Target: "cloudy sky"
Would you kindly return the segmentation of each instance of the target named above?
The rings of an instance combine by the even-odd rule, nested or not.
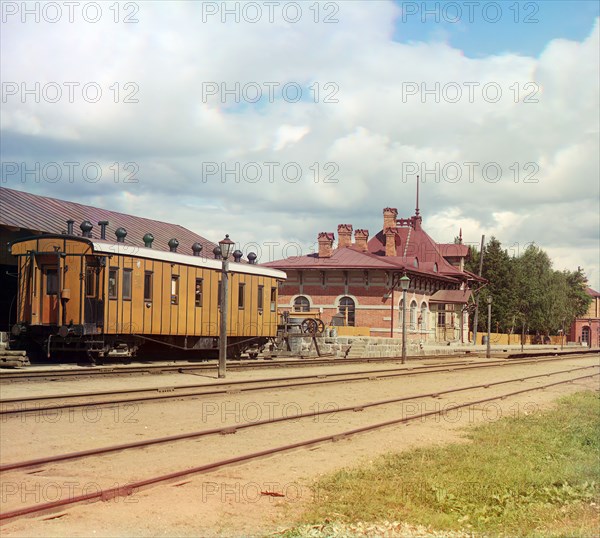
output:
[[[439,242],[451,242],[461,227],[467,243],[478,243],[482,234],[496,237],[515,255],[533,241],[549,252],[557,269],[584,267],[593,287],[599,290],[599,18],[597,2],[358,2],[83,2],[78,4],[2,2],[1,61],[1,135],[2,186],[179,223],[216,242],[227,232],[245,251],[258,249],[261,261],[311,251],[319,231],[335,231],[340,222],[375,233],[382,227],[382,207],[397,207],[401,217],[414,213],[416,174],[421,175],[421,210],[426,231]]]

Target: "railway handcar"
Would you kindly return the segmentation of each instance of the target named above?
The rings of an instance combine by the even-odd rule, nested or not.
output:
[[[93,239],[90,233],[91,223],[81,224],[82,236],[73,235],[71,226],[65,235],[43,235],[22,239],[9,244],[10,252],[18,258],[17,323],[11,328],[11,349],[27,349],[28,354],[43,354],[50,358],[64,357],[68,354],[85,354],[91,361],[112,357],[200,356],[209,358],[216,355],[219,343],[220,306],[219,301],[222,260],[200,256],[201,245],[195,244],[191,255],[177,253],[177,239],[169,241],[170,252],[153,249],[151,233],[144,237],[145,248],[124,243],[126,232],[123,228],[116,229],[117,242]],[[251,347],[260,346],[277,334],[277,285],[287,277],[284,272],[253,264],[256,255],[249,255],[249,263],[243,263],[239,254],[234,261],[229,263],[228,340],[228,356],[234,357]]]

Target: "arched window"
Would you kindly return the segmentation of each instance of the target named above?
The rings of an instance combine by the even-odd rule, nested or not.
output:
[[[294,300],[293,307],[293,311],[296,312],[308,312],[310,309],[310,302],[308,298],[304,296],[299,296]]]
[[[438,271],[438,264],[436,263],[434,263],[433,270],[436,274]]]
[[[428,318],[427,309],[427,305],[424,301],[421,305],[420,324],[422,332],[427,330],[427,316]]]
[[[410,305],[410,323],[409,328],[412,330],[417,330],[417,305],[416,301],[413,300]]]
[[[344,317],[344,321],[346,326],[355,326],[355,304],[354,300],[350,297],[345,296],[340,299],[339,304],[339,311]]]
[[[415,258],[413,262],[413,266],[417,268],[419,267],[419,263],[418,258]]]

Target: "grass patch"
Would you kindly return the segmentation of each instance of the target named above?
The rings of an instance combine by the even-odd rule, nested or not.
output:
[[[365,466],[339,471],[319,481],[315,487],[315,500],[303,518],[306,525],[338,522],[349,525],[365,522],[403,521],[443,531],[468,531],[476,535],[593,537],[600,535],[598,512],[600,501],[600,399],[596,392],[582,392],[560,399],[553,410],[515,418],[508,418],[469,429],[466,434],[471,442],[440,447],[418,449],[384,456]],[[299,527],[287,535],[305,534]]]

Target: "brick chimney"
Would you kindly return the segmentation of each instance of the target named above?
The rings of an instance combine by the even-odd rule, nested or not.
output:
[[[318,254],[319,258],[328,258],[332,256],[332,250],[334,238],[334,234],[326,232],[320,232],[318,235]]]
[[[369,233],[367,229],[357,229],[354,233],[355,241],[355,245],[359,250],[363,251],[367,251],[368,249],[367,245]]]
[[[385,230],[388,228],[396,228],[397,225],[396,222],[398,211],[396,208],[388,208],[383,208],[383,215],[384,219],[383,228]]]
[[[338,248],[348,247],[352,245],[352,236],[353,226],[350,224],[339,224],[337,230],[338,228]]]
[[[389,227],[384,230],[385,236],[385,256],[396,256],[396,228]]]

